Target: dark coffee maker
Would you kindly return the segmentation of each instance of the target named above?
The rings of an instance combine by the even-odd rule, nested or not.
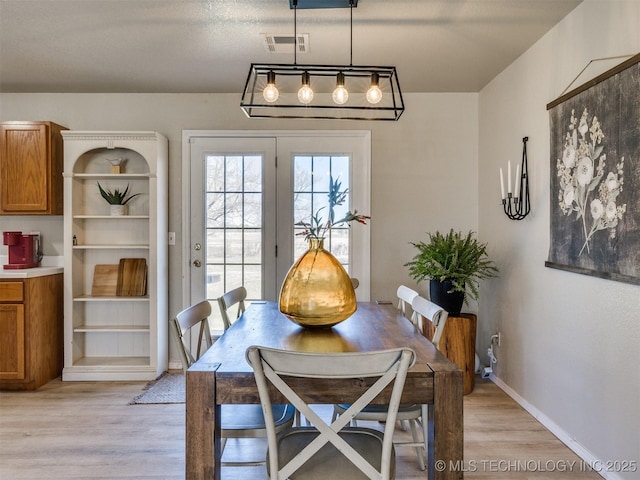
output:
[[[8,246],[8,263],[3,266],[4,269],[21,269],[39,267],[42,256],[40,249],[40,239],[39,234],[25,234],[15,232],[3,232],[3,244]]]

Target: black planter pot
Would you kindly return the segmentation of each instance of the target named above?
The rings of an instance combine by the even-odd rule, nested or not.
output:
[[[430,280],[430,297],[431,301],[445,309],[449,314],[458,315],[461,311],[464,300],[464,292],[453,292],[449,293],[447,292],[453,288],[451,281],[447,280],[442,282],[435,280]]]

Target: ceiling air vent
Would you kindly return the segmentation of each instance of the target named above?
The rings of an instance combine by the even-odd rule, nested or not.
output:
[[[266,51],[270,53],[287,53],[292,54],[294,51],[295,40],[293,34],[261,34],[263,38],[263,44]],[[307,53],[309,50],[309,34],[300,34],[297,35],[297,53]]]

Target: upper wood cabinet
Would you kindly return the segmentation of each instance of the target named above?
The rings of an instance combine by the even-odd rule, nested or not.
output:
[[[63,144],[61,131],[68,129],[52,122],[12,122],[0,122],[0,215],[63,215]]]

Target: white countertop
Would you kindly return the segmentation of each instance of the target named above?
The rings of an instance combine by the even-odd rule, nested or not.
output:
[[[63,257],[45,256],[42,260],[40,267],[21,269],[8,269],[0,268],[0,279],[17,279],[38,277],[63,273]],[[3,266],[8,263],[7,256],[0,256],[0,264]]]

